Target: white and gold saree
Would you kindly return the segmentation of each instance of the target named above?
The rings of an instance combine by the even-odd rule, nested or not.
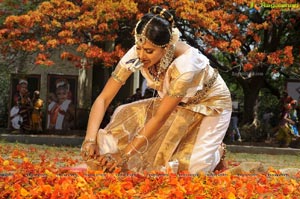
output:
[[[188,170],[193,173],[204,171],[212,171],[220,160],[219,147],[224,137],[229,124],[232,109],[230,93],[225,83],[217,71],[210,66],[207,58],[201,54],[195,48],[191,48],[182,55],[176,58],[170,65],[161,81],[156,82],[147,69],[143,68],[140,71],[147,81],[147,86],[157,90],[160,97],[135,102],[118,107],[112,117],[111,121],[105,128],[100,130],[98,143],[102,153],[115,152],[119,149],[123,149],[158,109],[161,99],[166,95],[177,97],[183,97],[181,102],[173,112],[162,127],[149,142],[148,150],[142,155],[138,154],[133,156],[129,161],[129,169],[134,171],[151,170],[156,170],[168,165],[169,162],[175,160],[179,162],[179,170]],[[114,72],[112,74],[115,80],[124,84],[126,80],[132,72],[128,70],[127,63],[137,57],[134,46],[121,60]],[[105,141],[105,134],[110,135],[112,139],[109,142]]]

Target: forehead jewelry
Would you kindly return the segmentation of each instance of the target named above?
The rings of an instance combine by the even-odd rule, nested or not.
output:
[[[136,30],[141,21],[138,22],[135,29],[135,41],[137,45],[141,45],[145,44],[146,40],[147,41],[153,45],[154,46],[163,48],[167,46],[169,42],[168,43],[163,45],[159,45],[155,44],[146,37],[146,31],[148,27],[151,22],[156,16],[153,16],[146,24],[143,29],[141,33],[142,34],[138,34]],[[169,31],[170,37],[170,41],[171,39],[171,35],[172,35]]]
[[[136,44],[141,45],[146,44],[144,43],[148,40],[146,36],[146,31],[148,27],[149,23],[150,24],[154,17],[152,17],[146,24],[143,29],[141,33],[142,34],[138,34],[136,30],[138,26],[141,22],[141,21],[138,22],[135,29],[135,38]]]

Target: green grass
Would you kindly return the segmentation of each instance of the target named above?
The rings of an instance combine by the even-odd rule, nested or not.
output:
[[[13,143],[8,143],[4,141],[0,141],[0,157],[5,158],[3,159],[9,158],[11,153],[16,149],[20,150],[25,152],[27,157],[31,159],[31,161],[37,161],[38,163],[41,154],[48,154],[45,156],[49,159],[57,158],[59,155],[61,158],[57,163],[63,164],[66,156],[76,161],[77,163],[82,161],[80,154],[80,148],[76,147],[63,147],[40,145],[31,144]],[[279,155],[243,153],[235,153],[228,151],[226,155],[226,159],[228,162],[230,168],[243,162],[260,162],[264,164],[266,168],[272,167],[276,169],[285,168],[300,168],[300,154],[296,155]]]
[[[234,153],[228,152],[227,155],[227,160],[230,162],[236,163],[247,162],[261,162],[267,168],[272,167],[276,169],[285,168],[300,168],[300,154],[298,155],[278,155],[262,154],[258,154],[238,153]]]

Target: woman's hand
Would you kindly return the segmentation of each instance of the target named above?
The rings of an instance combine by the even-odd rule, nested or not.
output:
[[[99,148],[96,142],[96,141],[89,140],[85,140],[82,145],[81,150],[81,155],[82,157],[85,161],[91,159],[96,159],[99,155]]]
[[[97,158],[97,160],[102,167],[107,169],[105,171],[112,172],[117,168],[121,168],[122,171],[126,171],[127,169],[127,163],[122,156],[122,154],[118,152],[119,153],[113,153],[115,154],[108,153],[104,155],[102,155]]]

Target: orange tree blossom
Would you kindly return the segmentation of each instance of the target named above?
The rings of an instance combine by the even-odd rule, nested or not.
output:
[[[92,1],[94,0],[79,1],[53,0],[42,2],[37,8],[22,15],[12,15],[7,17],[3,27],[0,31],[0,42],[1,44],[0,51],[4,59],[15,55],[27,53],[36,53],[35,65],[53,66],[54,62],[50,58],[52,51],[61,48],[63,49],[68,46],[76,49],[78,53],[73,53],[62,49],[61,58],[73,61],[79,68],[83,57],[89,60],[103,60],[106,65],[110,65],[115,64],[119,57],[123,55],[123,51],[118,44],[112,52],[106,52],[103,41],[112,41],[116,39],[118,31],[122,28],[120,25],[126,21],[134,20],[137,12],[136,5],[133,1],[126,0],[118,1]]]
[[[275,1],[261,1],[249,1],[243,0],[229,1],[203,1],[199,2],[188,1],[175,1],[173,7],[176,7],[176,16],[179,16],[179,23],[177,26],[181,28],[183,34],[187,41],[195,46],[210,58],[212,65],[227,73],[230,79],[235,81],[243,88],[244,99],[243,124],[255,124],[257,114],[255,114],[258,96],[262,88],[268,88],[275,96],[280,97],[280,86],[274,85],[275,81],[271,79],[274,71],[280,72],[283,71],[293,70],[299,73],[299,50],[300,43],[298,37],[299,31],[300,8],[296,1],[292,0],[283,2],[279,0]],[[287,5],[294,5],[294,8],[281,7]],[[271,8],[267,7],[268,3],[274,6]],[[278,8],[274,8],[277,4]]]

